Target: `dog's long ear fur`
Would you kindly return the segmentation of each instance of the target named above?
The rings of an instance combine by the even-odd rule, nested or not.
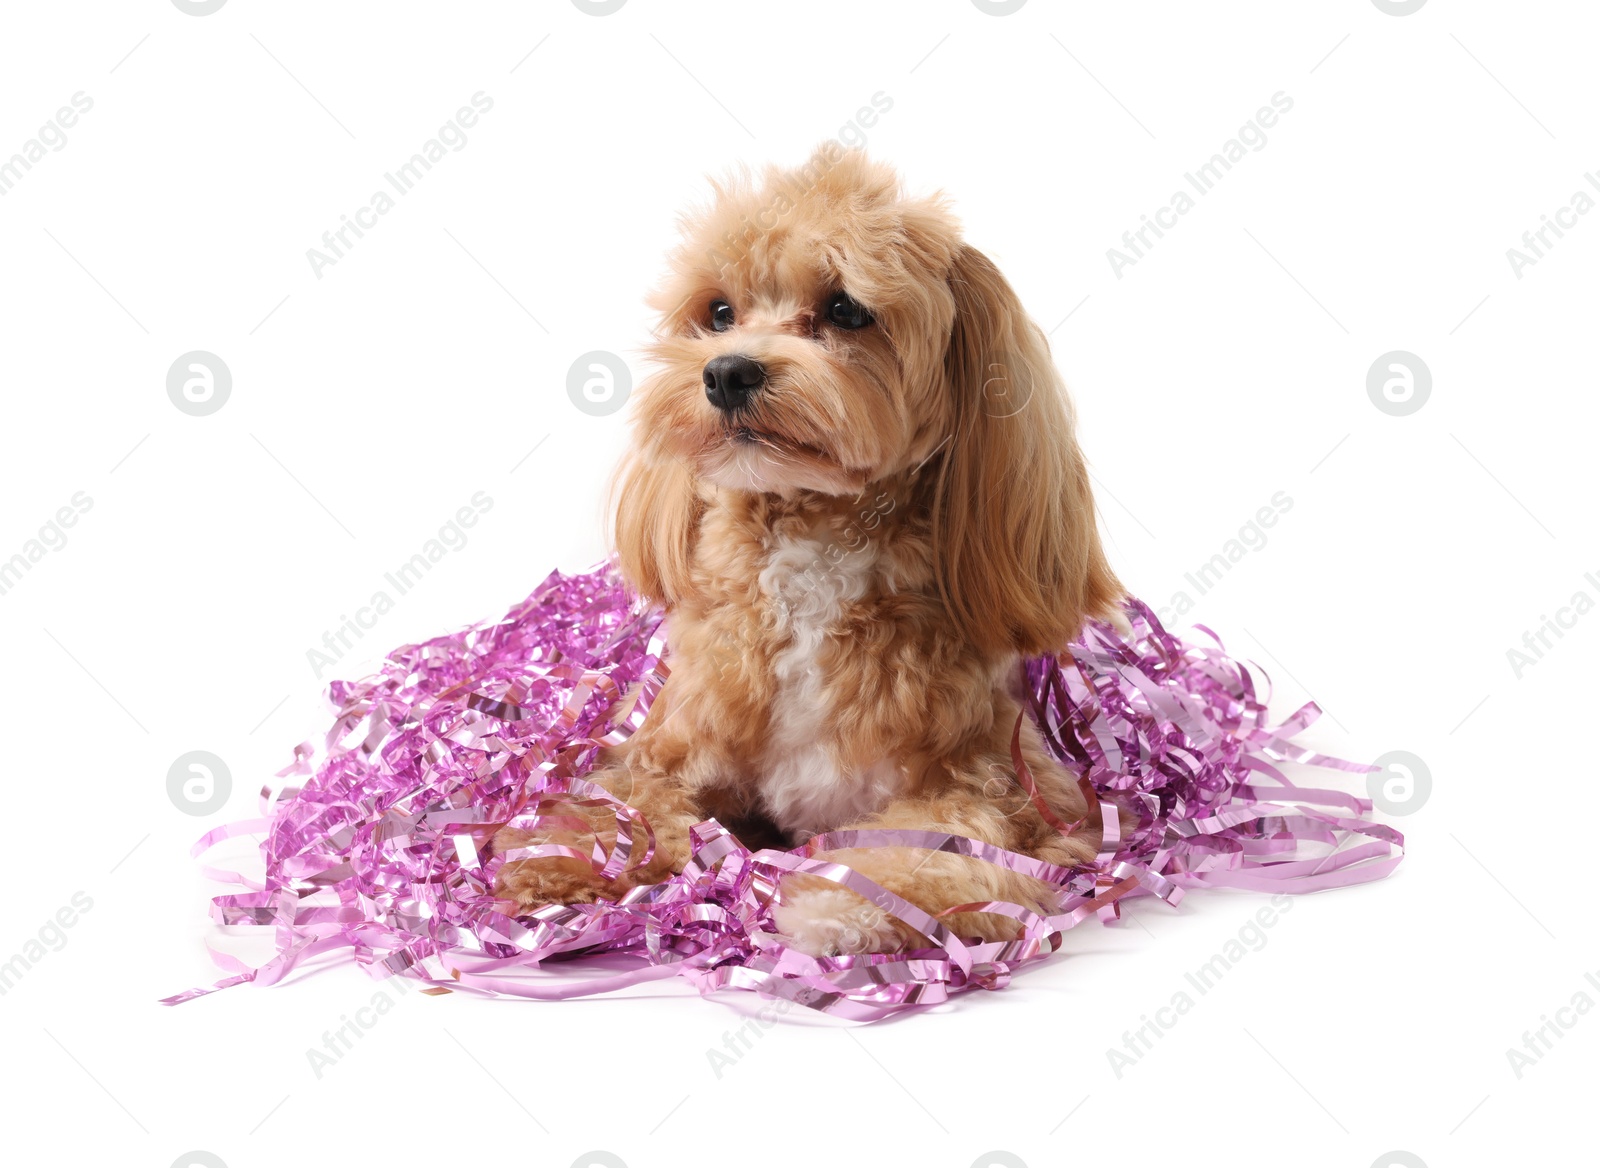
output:
[[[946,359],[950,438],[939,467],[934,506],[935,563],[941,595],[964,638],[986,651],[1056,652],[1078,634],[1085,618],[1108,615],[1124,592],[1106,562],[1098,536],[1088,473],[1075,437],[1071,407],[1041,331],[1025,316],[1015,292],[985,255],[965,245],[957,254],[948,280],[957,306]]]
[[[611,490],[614,510],[614,541],[623,576],[639,595],[670,610],[690,589],[693,545],[702,507],[688,468],[677,459],[634,450],[619,468]]]

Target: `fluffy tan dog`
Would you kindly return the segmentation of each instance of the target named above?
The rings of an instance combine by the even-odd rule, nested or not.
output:
[[[1020,656],[1060,650],[1088,617],[1111,615],[1122,593],[1098,541],[1089,480],[1074,434],[1071,409],[1044,339],[995,265],[967,243],[942,198],[907,198],[892,170],[830,143],[802,167],[718,188],[710,209],[687,218],[669,279],[652,302],[663,316],[650,353],[659,370],[638,388],[633,448],[618,476],[615,536],[622,571],[638,593],[666,608],[673,672],[639,731],[603,756],[590,777],[646,815],[658,839],[654,858],[607,883],[584,861],[559,856],[507,861],[498,891],[525,906],[611,898],[680,869],[690,852],[689,827],[714,815],[752,844],[795,844],[815,833],[851,828],[921,829],[968,836],[1062,866],[1092,858],[1101,836],[1094,819],[1069,838],[1049,825],[1018,786],[1010,751],[1020,707]],[[896,847],[824,852],[934,915],[995,899],[1053,912],[1056,901],[1046,884],[950,853]],[[928,943],[882,909],[829,881],[799,874],[781,884],[774,920],[792,944],[815,955],[889,951]],[[1022,750],[1043,798],[1065,822],[1086,814],[1076,781],[1046,753],[1030,719],[1024,719]],[[999,914],[965,911],[944,918],[957,935],[996,940],[1016,935],[1017,923]],[[555,842],[589,851],[590,837],[555,828],[498,834],[498,850]],[[610,811],[584,813],[608,850],[616,837]]]

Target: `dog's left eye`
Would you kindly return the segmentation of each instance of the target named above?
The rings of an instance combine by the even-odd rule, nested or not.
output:
[[[709,307],[711,327],[714,331],[722,332],[733,326],[735,322],[735,314],[732,306],[720,298],[712,301]]]
[[[851,298],[847,293],[838,292],[831,297],[826,305],[825,314],[829,322],[840,328],[851,330],[860,329],[874,323],[870,313]]]

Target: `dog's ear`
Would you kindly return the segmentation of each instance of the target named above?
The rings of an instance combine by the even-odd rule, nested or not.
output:
[[[934,509],[935,566],[940,593],[963,637],[988,653],[1012,649],[1027,653],[1056,652],[1080,632],[1084,618],[1108,615],[1123,593],[1101,548],[1087,469],[1076,441],[1070,402],[1042,334],[1024,313],[1014,291],[993,264],[975,248],[961,246],[948,277],[956,308],[946,359],[949,438],[939,462]]]
[[[678,459],[634,450],[622,463],[613,482],[614,540],[622,575],[640,596],[669,609],[689,591],[693,545],[702,508],[689,469]]]

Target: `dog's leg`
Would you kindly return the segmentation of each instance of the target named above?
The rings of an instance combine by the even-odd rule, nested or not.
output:
[[[635,831],[629,867],[613,880],[603,880],[590,862],[560,855],[506,862],[496,879],[496,894],[529,909],[546,904],[568,904],[616,898],[634,886],[657,882],[683,867],[690,853],[689,828],[702,819],[684,787],[672,776],[635,765],[628,757],[614,755],[585,777],[643,814],[655,836],[655,854],[641,864],[647,844],[642,832]],[[492,844],[496,854],[516,848],[552,844],[569,846],[587,855],[597,839],[609,855],[618,840],[615,810],[608,807],[561,807],[554,814],[578,818],[588,826],[584,832],[561,826],[528,830],[501,828]]]
[[[986,766],[932,798],[899,800],[852,829],[912,829],[962,835],[1067,868],[1088,861],[1098,850],[1100,832],[1087,823],[1069,838],[1046,823],[1012,778],[1003,788],[993,776],[1011,773],[1010,765],[991,758]],[[1058,910],[1057,892],[1044,882],[982,861],[949,853],[898,847],[873,847],[821,852],[816,858],[844,864],[933,916],[959,905],[992,901],[1010,902],[1044,915]],[[779,902],[774,909],[776,928],[797,947],[815,956],[845,953],[890,952],[929,944],[920,933],[839,884],[809,874],[794,874],[781,881]],[[1068,775],[1036,746],[1028,747],[1029,764],[1058,817],[1069,822],[1083,815],[1083,801]],[[989,941],[1014,939],[1022,927],[1013,918],[991,913],[960,913],[939,918],[955,935]]]

